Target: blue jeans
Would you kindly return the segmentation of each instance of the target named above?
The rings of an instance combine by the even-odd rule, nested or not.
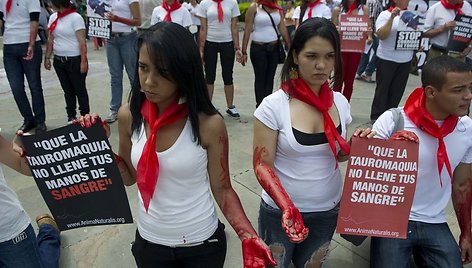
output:
[[[7,76],[15,101],[22,116],[26,122],[37,123],[45,123],[45,106],[40,71],[41,69],[42,53],[40,42],[39,41],[35,43],[33,51],[33,58],[30,60],[24,60],[28,47],[29,43],[11,44],[6,44],[3,48],[3,60],[4,66]],[[32,99],[32,108],[25,91],[24,80],[25,75],[28,82]]]
[[[267,43],[261,44],[252,42],[250,48],[250,57],[252,64],[254,72],[254,87],[256,103],[256,107],[258,107],[264,98],[272,93],[273,89],[274,81],[274,77],[277,69],[279,53],[278,52],[278,43]]]
[[[37,238],[33,228],[30,224],[25,230],[16,237],[8,241],[0,243],[0,267],[4,267],[41,268],[59,268],[60,242],[59,232],[50,225],[41,225]]]
[[[360,76],[364,73],[369,76],[373,76],[372,75],[376,68],[376,52],[379,42],[378,38],[374,37],[372,45],[368,53],[363,53],[361,59],[360,63],[359,63],[357,71],[357,75]],[[371,58],[371,54],[373,54],[372,56]]]
[[[328,252],[330,242],[336,228],[339,205],[329,211],[319,212],[301,213],[306,227],[309,228],[309,236],[302,242],[297,244],[290,242],[281,225],[281,220],[282,214],[280,209],[271,207],[261,200],[259,215],[259,232],[260,236],[271,249],[273,255],[278,264],[277,267],[288,267],[291,261],[297,267],[303,267],[310,262],[313,256],[321,256],[323,262],[326,257]]]
[[[415,262],[418,267],[439,268],[457,268],[462,267],[462,263],[459,248],[447,224],[448,223],[434,224],[413,221],[409,221],[408,228],[407,239],[381,238],[373,237],[371,241],[371,262],[370,267],[375,268],[379,267],[384,268],[410,268],[409,261],[412,254],[414,255]]]
[[[112,96],[110,104],[110,111],[117,112],[122,103],[123,87],[123,66],[125,67],[130,83],[132,86],[136,76],[137,56],[137,33],[133,32],[119,37],[111,37],[108,41],[106,47],[107,59],[111,81],[111,94]]]

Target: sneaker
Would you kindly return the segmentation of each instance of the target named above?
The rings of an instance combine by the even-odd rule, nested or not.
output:
[[[376,82],[372,80],[372,76],[369,76],[365,74],[362,74],[360,78],[360,80],[361,80],[368,83],[374,83]]]
[[[230,105],[226,111],[227,114],[231,117],[235,119],[239,119],[240,118],[240,114],[238,112],[237,108],[233,105],[231,105],[231,107]]]
[[[117,112],[112,111],[111,110],[109,114],[106,118],[105,121],[108,123],[112,123],[116,121],[117,119]]]
[[[25,133],[30,131],[36,127],[36,124],[34,122],[24,121],[24,122],[20,127],[18,130],[20,130],[24,132]]]
[[[35,134],[38,134],[43,133],[47,131],[47,127],[46,127],[45,123],[40,123],[36,126],[35,130]]]
[[[76,117],[68,117],[67,121],[67,125],[71,125],[74,121],[74,120],[78,120],[77,119]]]
[[[38,215],[36,218],[36,222],[39,228],[43,225],[49,225],[51,226],[59,232],[61,232],[60,231],[57,224],[51,215],[47,214],[41,214],[43,215]]]

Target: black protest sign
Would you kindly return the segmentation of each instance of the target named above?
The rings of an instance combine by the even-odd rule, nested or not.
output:
[[[102,18],[96,17],[88,17],[87,20],[87,30],[88,36],[98,37],[103,38],[110,39],[111,34],[112,30],[112,24],[110,20]]]
[[[29,164],[38,187],[44,199],[61,230],[65,230],[87,226],[129,223],[133,222],[126,193],[124,187],[121,176],[115,162],[112,150],[101,124],[97,123],[88,128],[83,128],[78,124],[65,126],[39,135],[23,136],[22,141],[27,153],[26,158]]]
[[[448,43],[447,48],[450,52],[454,52],[461,53],[468,45],[471,39],[472,35],[472,17],[463,15],[456,15],[455,19],[456,25],[450,34]]]

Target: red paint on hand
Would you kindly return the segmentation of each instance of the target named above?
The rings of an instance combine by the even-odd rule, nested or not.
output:
[[[457,218],[461,232],[459,240],[459,245],[461,252],[461,258],[463,263],[467,264],[472,262],[472,245],[471,222],[471,215],[472,193],[472,180],[471,178],[462,184],[453,184],[453,191],[452,193],[453,203]]]
[[[420,142],[418,136],[413,132],[404,130],[400,130],[396,132],[388,139],[393,140],[403,140],[412,141],[416,143]]]
[[[266,263],[268,263],[272,266],[276,266],[277,264],[273,258],[269,248],[260,238],[256,236],[257,237],[247,238],[242,241],[242,249],[244,265],[244,268],[262,268],[266,267]]]
[[[266,151],[265,147],[260,148],[256,147],[254,151],[253,163],[256,176],[261,185],[282,211],[282,226],[291,242],[298,243],[303,241],[308,235],[309,230],[304,226],[304,222],[299,211],[295,206],[285,190],[281,184],[279,179],[273,169],[262,161],[262,156]]]

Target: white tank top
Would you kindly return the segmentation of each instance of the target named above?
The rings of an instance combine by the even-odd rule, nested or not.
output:
[[[1,166],[0,167],[0,215],[3,215],[0,218],[0,242],[4,242],[10,240],[18,235],[27,228],[30,223],[30,218],[24,210],[19,201],[16,193],[7,186]]]
[[[217,214],[209,186],[209,180],[207,170],[207,151],[194,141],[190,122],[188,119],[177,140],[169,149],[158,153],[159,163],[159,178],[147,214],[145,211],[141,196],[138,190],[139,202],[137,228],[143,238],[150,242],[167,246],[175,246],[196,243],[206,240],[216,231],[218,222]],[[131,138],[132,142],[131,158],[132,164],[136,168],[147,139],[144,124],[138,136],[135,132]]]
[[[253,27],[252,40],[258,42],[263,42],[265,43],[275,41],[277,40],[278,35],[273,26],[268,13],[258,6],[257,9],[254,20]],[[276,27],[277,27],[281,20],[279,11],[277,11],[270,13]]]

